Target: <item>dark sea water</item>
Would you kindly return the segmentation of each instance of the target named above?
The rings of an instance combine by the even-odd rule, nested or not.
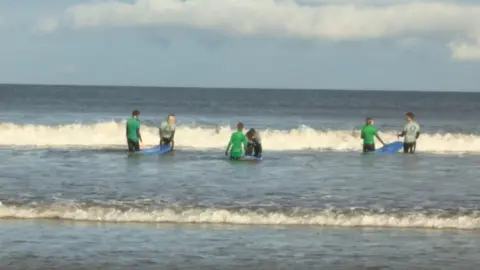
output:
[[[203,89],[0,85],[0,269],[475,269],[480,262],[480,123],[480,94],[468,93]],[[359,130],[366,116],[373,116],[384,140],[392,143],[404,124],[404,113],[413,110],[422,128],[416,155],[364,155],[360,153]],[[128,155],[125,148],[125,121],[134,109],[140,109],[145,148],[158,143],[158,125],[170,112],[177,115],[176,153],[160,156]],[[231,163],[222,155],[234,126],[238,121],[261,131],[264,147],[264,161],[257,163]]]

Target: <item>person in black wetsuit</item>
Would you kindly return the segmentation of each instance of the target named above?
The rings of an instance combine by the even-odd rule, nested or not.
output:
[[[262,156],[262,147],[260,133],[254,129],[252,128],[246,133],[247,141],[248,139],[247,149],[245,153],[246,156],[253,156],[258,158]]]

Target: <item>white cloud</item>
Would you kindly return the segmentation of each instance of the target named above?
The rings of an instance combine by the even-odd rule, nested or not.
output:
[[[38,33],[51,33],[55,31],[59,27],[59,23],[58,20],[51,18],[48,18],[40,20],[36,25],[35,24],[33,30]]]
[[[240,34],[267,34],[336,40],[346,40],[384,38],[433,38],[441,40],[447,44],[468,38],[476,39],[480,34],[480,4],[474,5],[427,1],[397,0],[388,1],[384,0],[301,0],[315,5],[304,5],[292,0],[140,0],[130,3],[113,1],[94,2],[72,6],[65,13],[75,29],[94,27],[162,26],[171,25],[220,30]],[[464,53],[470,48],[451,46],[453,58],[460,49],[465,60],[470,53]]]
[[[459,43],[453,42],[449,44],[450,47],[452,51],[452,56],[455,60],[464,61],[480,61],[480,39],[479,41],[470,43]]]
[[[338,5],[342,4],[371,5],[391,5],[396,4],[407,3],[420,2],[417,0],[296,0],[297,3],[314,5],[331,4]],[[423,0],[422,2],[426,3],[427,2],[438,2],[438,0]]]

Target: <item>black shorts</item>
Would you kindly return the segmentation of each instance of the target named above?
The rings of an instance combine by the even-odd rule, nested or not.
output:
[[[246,156],[251,156],[253,155],[255,157],[261,157],[262,153],[262,144],[257,141],[252,142],[254,143],[248,143],[246,152],[245,153]]]
[[[416,147],[416,142],[412,142],[410,143],[404,143],[403,145],[404,153],[415,153]]]
[[[160,146],[164,146],[169,145],[172,141],[173,143],[173,140],[169,138],[161,138],[160,142]],[[173,149],[173,145],[174,146],[172,143],[172,149],[170,151],[174,150]]]
[[[254,148],[254,156],[258,158],[262,156],[262,144],[260,143],[256,143],[255,147]]]
[[[139,143],[139,141],[135,141],[128,139],[127,140],[128,150],[131,152],[138,151],[140,150]]]
[[[376,144],[364,144],[363,147],[363,152],[372,152],[376,150],[375,145]]]
[[[252,143],[248,143],[245,154],[247,156],[252,156],[254,151],[255,146],[256,145]]]
[[[166,145],[170,144],[171,140],[172,139],[166,138],[161,138],[160,143],[160,145]]]

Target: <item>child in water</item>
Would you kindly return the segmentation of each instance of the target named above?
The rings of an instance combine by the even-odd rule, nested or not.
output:
[[[374,122],[372,117],[368,117],[364,126],[362,127],[361,132],[361,139],[363,139],[363,152],[365,153],[369,152],[373,152],[376,150],[375,145],[375,138],[376,138],[383,144],[381,145],[385,145],[385,144],[378,134],[377,130],[373,125]]]
[[[241,122],[237,124],[237,131],[232,134],[229,142],[226,149],[225,154],[227,157],[231,146],[230,159],[235,160],[237,160],[241,158],[243,150],[245,149],[246,151],[247,143],[247,139],[243,133],[244,126]]]
[[[252,156],[252,152],[254,157],[260,158],[262,154],[262,147],[260,133],[254,129],[252,127],[246,134],[246,136],[248,140],[247,149],[245,155],[248,156]]]

